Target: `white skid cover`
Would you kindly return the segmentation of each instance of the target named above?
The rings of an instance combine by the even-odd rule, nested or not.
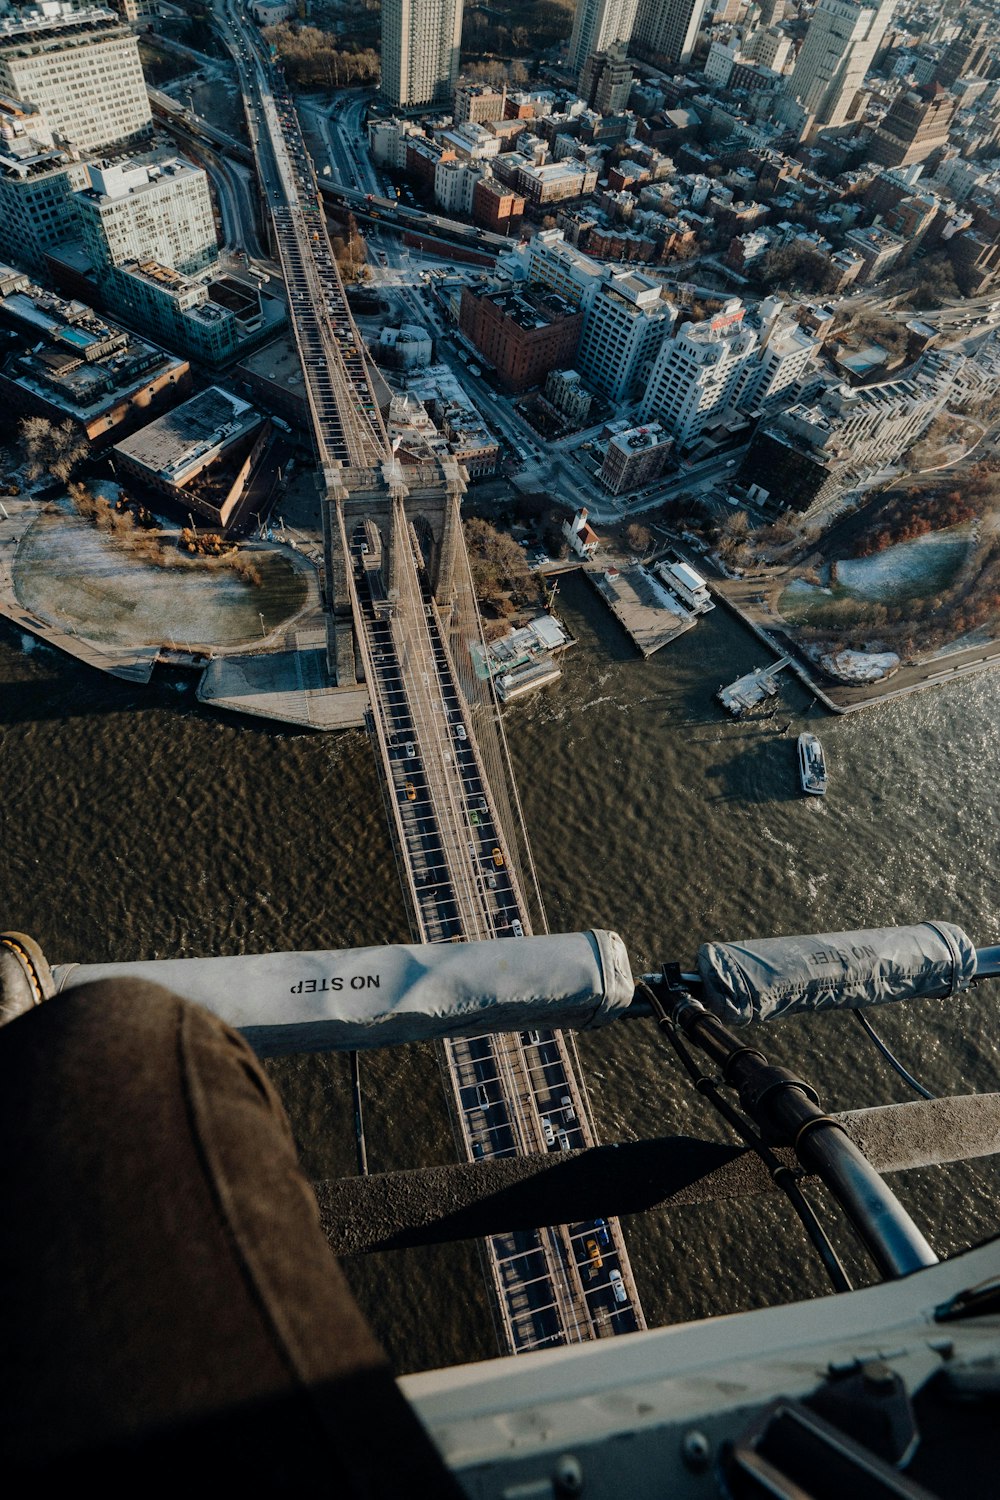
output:
[[[926,922],[913,926],[702,945],[698,953],[698,970],[703,982],[705,1005],[724,1021],[735,1026],[801,1012],[843,1007],[856,1008],[904,999],[945,997],[967,988],[976,972],[976,947],[961,928],[946,922]]]
[[[59,991],[98,980],[121,978],[154,982],[207,1008],[243,1034],[261,1056],[329,1050],[362,1050],[444,1037],[535,1029],[589,1028],[609,1022],[628,1008],[635,987],[622,938],[607,930],[576,933],[439,945],[404,945],[324,952],[288,953],[55,967],[53,972]]]

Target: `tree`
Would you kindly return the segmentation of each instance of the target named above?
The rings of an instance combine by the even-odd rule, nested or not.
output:
[[[477,595],[484,599],[495,601],[508,592],[521,597],[530,596],[532,581],[522,548],[508,535],[499,531],[489,523],[479,518],[471,518],[463,523]]]
[[[58,424],[43,416],[29,416],[21,420],[19,435],[25,463],[25,473],[29,481],[35,481],[47,472],[57,480],[67,481],[77,465],[89,452],[89,442],[68,418]]]
[[[625,538],[628,545],[635,554],[644,555],[653,545],[653,535],[648,527],[639,523],[633,522],[626,527]]]
[[[790,244],[769,250],[763,258],[759,275],[764,287],[796,287],[809,291],[824,291],[831,290],[835,281],[835,275],[825,256],[819,251],[805,244]]]

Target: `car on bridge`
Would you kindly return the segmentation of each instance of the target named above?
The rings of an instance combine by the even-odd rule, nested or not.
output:
[[[491,857],[495,866],[499,868],[503,867],[505,863],[504,856],[499,846],[493,846],[491,852]]]

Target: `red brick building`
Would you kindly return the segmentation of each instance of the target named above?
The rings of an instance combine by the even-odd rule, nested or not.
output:
[[[510,188],[498,182],[484,178],[477,182],[473,190],[472,211],[473,222],[478,226],[502,235],[516,235],[519,231],[525,208],[525,199]]]
[[[520,392],[540,382],[553,369],[573,364],[582,327],[583,313],[553,292],[534,288],[518,292],[489,292],[463,287],[458,326],[496,370],[499,382],[508,392]]]

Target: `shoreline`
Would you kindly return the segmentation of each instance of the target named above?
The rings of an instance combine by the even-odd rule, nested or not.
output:
[[[202,704],[302,728],[324,731],[363,726],[368,700],[366,687],[337,688],[326,681],[326,622],[319,594],[320,569],[317,558],[301,547],[293,550],[293,566],[307,575],[306,599],[298,610],[265,633],[258,644],[253,638],[236,643],[184,649],[183,637],[167,636],[158,643],[126,646],[104,645],[55,622],[39,618],[20,603],[14,581],[14,565],[22,540],[51,503],[28,492],[5,500],[6,519],[0,517],[0,615],[12,625],[91,668],[131,683],[148,685],[158,664],[199,672],[196,694]]]
[[[902,665],[890,678],[871,683],[821,686],[813,673],[799,655],[796,642],[789,636],[783,645],[755,613],[754,607],[739,599],[738,590],[752,588],[759,594],[760,580],[725,580],[714,577],[707,582],[713,596],[779,658],[795,651],[788,669],[826,710],[838,716],[846,715],[971,675],[976,675],[1000,664],[1000,640],[951,652],[952,662],[942,666],[943,657]]]

